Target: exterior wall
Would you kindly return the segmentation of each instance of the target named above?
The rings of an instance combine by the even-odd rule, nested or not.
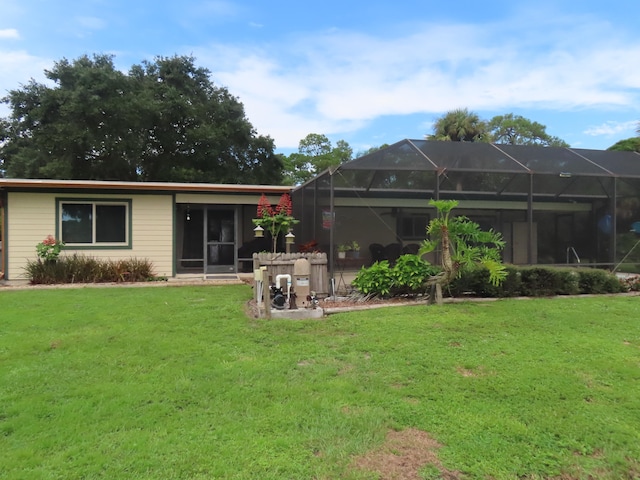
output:
[[[155,274],[162,276],[173,276],[173,196],[169,194],[158,195],[104,194],[93,194],[14,192],[9,192],[7,200],[6,238],[8,257],[5,279],[11,280],[26,279],[24,268],[29,260],[37,259],[35,248],[47,235],[56,235],[56,198],[105,199],[131,199],[131,249],[116,248],[74,249],[70,247],[63,250],[62,255],[68,255],[76,253],[97,258],[123,259],[130,258],[149,259],[153,264]]]

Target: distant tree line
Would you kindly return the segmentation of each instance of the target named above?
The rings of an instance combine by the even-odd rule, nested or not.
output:
[[[434,123],[433,134],[425,135],[428,140],[478,142],[486,142],[500,144],[569,147],[568,143],[557,137],[548,134],[544,125],[521,116],[511,113],[495,116],[489,121],[482,120],[477,114],[465,108],[448,111]]]

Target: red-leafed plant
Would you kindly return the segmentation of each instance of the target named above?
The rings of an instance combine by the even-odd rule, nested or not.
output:
[[[292,204],[289,194],[283,193],[275,208],[273,208],[266,196],[262,194],[257,207],[257,218],[252,219],[254,225],[259,226],[270,233],[272,244],[272,252],[276,254],[277,248],[277,240],[280,233],[285,234],[291,231],[293,225],[299,223],[292,215]]]

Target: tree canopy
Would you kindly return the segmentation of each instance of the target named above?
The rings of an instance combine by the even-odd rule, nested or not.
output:
[[[620,140],[606,150],[619,151],[631,151],[640,152],[640,137],[631,137],[631,138]]]
[[[298,148],[298,152],[295,152],[284,158],[284,184],[293,185],[301,184],[309,180],[319,173],[330,167],[339,165],[352,159],[353,151],[347,142],[339,139],[334,147],[326,135],[313,133],[309,133],[304,139],[300,140]]]
[[[282,174],[282,159],[274,153],[274,141],[269,137],[259,136],[246,117],[242,103],[225,88],[216,86],[209,78],[210,72],[195,65],[194,58],[185,56],[161,57],[132,66],[127,74],[116,69],[111,55],[94,55],[56,62],[45,74],[54,86],[38,83],[34,80],[10,92],[2,101],[10,106],[12,112],[9,118],[0,120],[0,158],[8,177],[36,178],[267,184],[280,182]]]
[[[487,142],[499,144],[526,145],[555,146],[568,147],[568,143],[557,137],[547,134],[546,126],[523,117],[512,113],[495,116],[489,121],[482,120],[479,115],[466,109],[453,109],[437,119],[433,127],[433,133],[425,137],[430,140],[447,141],[482,142]]]
[[[492,143],[518,145],[533,145],[548,146],[569,147],[568,143],[557,137],[547,134],[546,130],[546,126],[521,116],[508,113],[509,114],[495,116],[488,122],[487,126],[490,137]]]
[[[476,113],[470,111],[466,108],[462,109],[456,109],[448,112],[436,121],[433,128],[434,132],[432,135],[428,135],[427,139],[431,140],[446,141],[464,141],[468,142],[479,141],[487,141],[487,127],[486,122],[482,121]]]

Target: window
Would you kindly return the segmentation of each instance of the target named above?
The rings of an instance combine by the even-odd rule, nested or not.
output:
[[[60,238],[68,245],[87,246],[97,245],[102,246],[130,246],[130,240],[129,235],[130,201],[97,201],[75,200],[58,200]]]
[[[400,237],[404,240],[421,240],[426,238],[426,228],[429,221],[429,216],[425,214],[426,215],[407,215],[399,218],[399,229]]]

